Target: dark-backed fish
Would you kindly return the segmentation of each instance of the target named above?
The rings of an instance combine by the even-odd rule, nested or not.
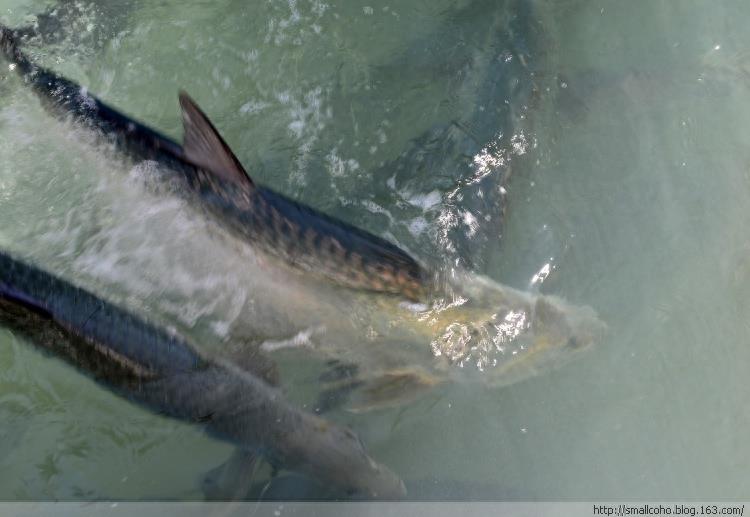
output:
[[[50,111],[64,118],[73,117],[78,124],[94,130],[121,149],[140,160],[154,160],[179,172],[187,192],[194,194],[201,207],[212,214],[226,228],[272,255],[279,256],[289,265],[323,276],[348,287],[399,294],[416,300],[424,294],[426,275],[419,263],[392,243],[296,202],[253,181],[211,122],[191,98],[183,91],[180,96],[185,134],[182,145],[121,113],[90,94],[85,88],[30,61],[17,45],[17,37],[12,30],[0,26],[0,47],[11,65],[38,96]]]
[[[556,297],[528,294],[477,275],[450,269],[438,275],[390,242],[296,202],[253,181],[206,116],[186,94],[180,94],[185,135],[182,145],[130,118],[92,96],[81,86],[31,62],[18,48],[13,31],[0,28],[0,46],[14,68],[52,112],[100,134],[107,141],[137,159],[157,161],[172,172],[181,192],[190,196],[193,206],[206,212],[222,226],[272,260],[259,260],[264,266],[247,264],[254,292],[264,293],[256,302],[264,309],[242,317],[244,335],[270,335],[257,330],[272,323],[274,336],[284,337],[260,344],[266,352],[290,346],[304,346],[325,358],[359,366],[356,376],[328,387],[337,397],[354,385],[360,398],[352,409],[368,410],[410,400],[446,379],[476,379],[493,386],[511,384],[557,367],[596,341],[604,327],[591,308],[573,306]]]
[[[295,408],[286,401],[280,392],[252,374],[233,365],[203,357],[186,338],[165,330],[90,293],[40,269],[0,252],[0,324],[86,373],[118,394],[156,413],[203,426],[209,434],[234,444],[244,450],[259,454],[277,467],[299,471],[337,487],[346,493],[368,498],[397,498],[404,494],[403,484],[395,474],[372,459],[357,436],[350,430]]]

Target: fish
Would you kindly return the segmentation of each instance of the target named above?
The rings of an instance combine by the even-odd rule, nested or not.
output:
[[[591,307],[573,305],[555,296],[523,292],[464,269],[432,267],[383,238],[293,200],[253,180],[206,115],[184,91],[179,94],[184,133],[182,145],[131,118],[93,96],[82,86],[30,61],[20,49],[12,29],[0,28],[0,50],[51,113],[97,133],[105,142],[137,160],[154,160],[170,172],[178,193],[188,198],[193,206],[267,259],[247,265],[264,311],[244,315],[233,332],[248,335],[271,335],[268,328],[285,339],[264,340],[259,348],[276,358],[279,350],[293,348],[305,360],[312,355],[326,362],[356,366],[353,374],[344,379],[324,375],[323,392],[334,394],[353,411],[368,411],[407,403],[447,382],[477,381],[491,388],[509,385],[561,366],[602,338],[606,326]],[[274,322],[266,322],[268,314],[274,314]]]
[[[95,131],[128,154],[140,160],[153,160],[179,172],[176,177],[184,183],[184,191],[193,194],[199,205],[233,233],[297,268],[320,275],[345,286],[404,295],[411,299],[419,299],[423,286],[423,268],[408,254],[386,240],[303,205],[253,181],[209,119],[186,92],[181,92],[179,96],[185,133],[182,145],[125,115],[91,95],[85,88],[30,61],[17,45],[18,36],[10,29],[0,26],[0,48],[13,67],[39,97],[48,110],[64,118],[73,117],[78,124]]]
[[[440,478],[438,473],[435,477],[416,479],[408,479],[404,482],[408,490],[410,500],[423,502],[472,502],[481,501],[506,502],[519,499],[524,496],[517,490],[489,481],[477,481],[471,482],[460,480]],[[270,502],[277,501],[329,501],[336,496],[328,487],[297,473],[284,473],[267,480],[261,480],[248,484],[238,499],[244,500]],[[224,493],[214,490],[218,480],[214,479],[225,473],[212,471],[204,482],[210,500],[226,500]]]
[[[90,292],[4,252],[0,252],[0,325],[25,338],[46,352],[65,361],[122,397],[155,413],[203,427],[209,435],[233,444],[245,452],[261,455],[276,467],[299,472],[318,479],[348,495],[369,498],[396,499],[406,494],[403,482],[393,472],[370,457],[360,439],[353,431],[296,408],[286,401],[280,391],[246,370],[202,356],[188,339],[114,305]]]
[[[388,178],[388,185],[381,180],[370,187],[388,210],[395,222],[389,230],[397,235],[405,234],[417,239],[421,254],[426,251],[446,264],[457,263],[470,270],[483,270],[494,257],[502,256],[507,203],[506,197],[512,171],[519,168],[529,140],[528,116],[536,86],[533,55],[541,54],[544,40],[535,21],[534,8],[526,2],[499,3],[489,0],[473,0],[452,5],[441,16],[442,22],[426,36],[413,41],[390,61],[375,68],[372,81],[378,86],[366,92],[381,99],[386,88],[410,90],[402,83],[419,85],[426,82],[443,85],[435,97],[427,96],[433,105],[449,106],[436,112],[443,116],[430,118],[425,114],[410,123],[410,127],[426,119],[432,123],[405,144],[398,155],[378,164],[369,176],[377,179]],[[391,97],[413,101],[414,94],[389,92]],[[414,226],[415,217],[427,219],[427,224]],[[433,198],[439,192],[439,202]]]

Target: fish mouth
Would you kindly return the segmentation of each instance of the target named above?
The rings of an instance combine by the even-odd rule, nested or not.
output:
[[[367,456],[361,461],[354,461],[346,465],[340,465],[332,477],[329,469],[329,481],[339,487],[335,491],[343,498],[349,500],[366,501],[370,500],[389,501],[403,500],[407,493],[406,486],[402,479],[387,467]],[[313,469],[307,474],[314,478],[319,478],[325,469]]]
[[[361,488],[355,488],[352,497],[376,500],[399,500],[404,498],[407,493],[406,487],[402,479],[387,467],[371,460],[372,471],[366,474],[364,479]]]
[[[545,296],[537,299],[534,305],[533,325],[537,338],[556,343],[560,347],[568,351],[583,351],[600,342],[607,331],[607,326],[592,308],[587,306],[573,306],[556,297]]]
[[[360,454],[358,459],[354,459],[337,472],[343,475],[342,486],[349,486],[345,491],[347,496],[353,499],[372,500],[399,500],[404,498],[407,492],[406,487],[402,479],[388,467],[377,462],[367,454],[361,441],[355,436]]]
[[[314,479],[318,479],[326,483],[345,499],[360,500],[400,500],[406,495],[406,487],[401,478],[386,466],[375,461],[368,453],[362,441],[351,429],[331,424],[313,415],[309,415],[307,425],[303,425],[294,431],[289,443],[293,446],[288,459],[294,459],[298,470]]]

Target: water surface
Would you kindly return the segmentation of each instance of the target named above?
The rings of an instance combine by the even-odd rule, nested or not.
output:
[[[183,87],[203,106],[256,180],[391,240],[423,258],[471,268],[511,286],[551,293],[597,308],[610,331],[597,347],[564,368],[504,389],[453,386],[403,408],[356,415],[340,411],[328,417],[355,429],[375,457],[406,478],[412,497],[544,500],[742,498],[746,493],[750,463],[747,363],[750,358],[747,318],[750,289],[750,208],[750,112],[749,7],[742,2],[434,1],[371,2],[273,1],[264,3],[145,1],[81,3],[55,38],[30,43],[28,50],[38,61],[79,81],[109,103],[177,138],[181,132],[176,92]],[[125,166],[66,125],[51,120],[17,78],[2,67],[0,83],[0,245],[135,311],[143,311],[215,346],[233,338],[259,295],[243,267],[250,252],[177,198],[154,190],[150,165]],[[189,426],[154,416],[112,395],[61,362],[38,353],[26,342],[0,329],[0,496],[4,499],[201,499],[200,476],[229,457],[232,449]],[[1,0],[2,22],[21,26],[53,2]],[[303,403],[311,372],[293,364],[290,396]],[[286,496],[300,496],[292,483]]]

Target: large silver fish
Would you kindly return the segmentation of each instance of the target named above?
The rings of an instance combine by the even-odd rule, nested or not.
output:
[[[357,409],[371,409],[404,401],[447,379],[475,379],[491,385],[506,385],[558,366],[596,341],[604,327],[591,308],[572,306],[555,297],[531,295],[463,271],[430,269],[390,242],[296,202],[253,181],[206,116],[184,92],[180,96],[185,133],[182,145],[135,121],[92,96],[85,88],[31,62],[18,48],[13,31],[0,28],[0,47],[15,69],[52,112],[92,130],[136,160],[156,160],[173,173],[170,180],[178,184],[178,191],[233,235],[251,245],[261,259],[246,266],[252,271],[253,292],[262,293],[263,310],[245,317],[247,334],[288,336],[260,343],[268,354],[279,348],[303,345],[314,353],[342,364],[362,365],[347,383],[358,388],[361,399]]]

